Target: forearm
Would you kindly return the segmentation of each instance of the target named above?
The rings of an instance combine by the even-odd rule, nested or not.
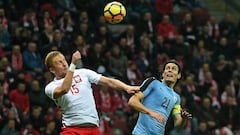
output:
[[[152,110],[150,110],[140,103],[139,105],[138,103],[134,105],[129,105],[131,106],[136,110],[142,113],[149,114],[150,114],[150,111]]]
[[[177,121],[176,121],[174,125],[177,130],[182,130],[185,126],[187,122],[187,119],[182,118],[180,119]]]
[[[116,79],[109,78],[109,80],[107,84],[108,86],[114,89],[120,90],[124,90],[128,89],[129,86],[126,84]]]
[[[68,92],[70,89],[72,84],[72,80],[75,67],[72,67],[74,68],[68,70],[64,78],[63,82],[60,87],[58,87],[55,89],[54,96],[55,99],[67,93],[68,93]]]
[[[174,124],[175,122],[175,127],[179,130],[183,129],[188,121],[188,120],[192,118],[192,114],[185,110],[181,109],[179,115],[178,113],[175,117]]]
[[[63,82],[61,87],[62,87],[63,90],[67,92],[70,90],[72,84],[72,80],[73,76],[76,66],[76,64],[75,63],[71,63],[68,70]]]
[[[75,73],[69,70],[68,72],[67,70],[67,73],[61,86],[62,91],[65,93],[66,93],[70,90],[72,83],[72,81],[73,73]]]
[[[151,110],[144,106],[141,102],[134,98],[130,98],[128,103],[129,105],[130,106],[134,108],[134,109],[138,111],[146,114],[150,114],[150,112]]]
[[[136,86],[132,86],[128,85],[121,81],[116,79],[106,77],[102,76],[101,77],[98,83],[98,84],[112,88],[114,90],[123,90],[127,92],[128,93],[135,93],[135,92],[140,90],[140,87]]]

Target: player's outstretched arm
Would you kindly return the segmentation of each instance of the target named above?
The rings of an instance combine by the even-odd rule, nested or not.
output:
[[[126,84],[119,80],[103,76],[102,76],[99,81],[100,86],[101,85],[104,85],[110,87],[114,89],[120,90],[124,90],[129,93],[134,93],[140,90],[140,87],[138,86],[131,86]]]

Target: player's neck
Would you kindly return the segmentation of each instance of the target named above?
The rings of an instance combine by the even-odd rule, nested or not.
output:
[[[166,85],[172,89],[173,89],[173,88],[175,84],[176,83],[170,82],[172,81],[167,81],[163,80]]]
[[[56,80],[59,80],[64,78],[66,76],[55,76]]]

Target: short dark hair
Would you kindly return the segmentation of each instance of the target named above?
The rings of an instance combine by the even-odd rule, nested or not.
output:
[[[179,70],[178,69],[178,73],[181,73],[182,70],[180,64],[174,59],[170,59],[172,60],[168,60],[165,64],[164,63],[163,70],[165,70],[165,68],[168,63],[172,63],[176,64]]]

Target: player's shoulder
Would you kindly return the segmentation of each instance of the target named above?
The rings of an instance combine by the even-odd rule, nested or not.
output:
[[[173,91],[176,97],[177,96],[179,99],[180,97],[180,96],[174,89]]]
[[[79,68],[81,69],[77,69],[74,71],[74,75],[79,75],[83,77],[87,77],[90,78],[88,77],[92,78],[99,77],[97,76],[101,75],[93,70],[86,68]]]
[[[75,71],[82,72],[89,70],[90,69],[84,68],[78,68],[76,69],[75,70]]]
[[[145,83],[150,83],[156,80],[157,81],[159,80],[154,77],[149,77],[147,78],[142,82]]]
[[[49,88],[55,85],[56,84],[56,80],[54,80],[50,82],[45,86],[45,89]]]
[[[96,72],[90,69],[84,68],[80,68],[75,70],[77,72],[85,73],[92,72]]]
[[[150,77],[146,79],[145,79],[141,85],[140,88],[141,90],[145,90],[151,83],[156,82],[156,83],[161,82],[159,80],[154,77]]]

